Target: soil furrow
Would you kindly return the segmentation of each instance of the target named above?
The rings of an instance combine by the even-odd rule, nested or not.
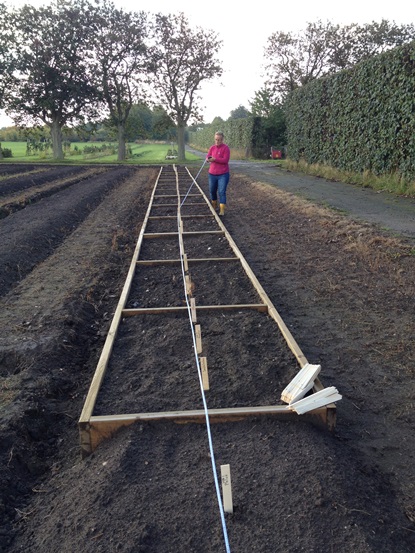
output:
[[[413,319],[415,258],[406,242],[267,185],[234,175],[228,190],[228,207],[224,223],[311,364],[320,363],[322,384],[336,386],[344,398],[337,404],[338,420],[334,435],[305,422],[259,418],[211,426],[216,466],[230,463],[235,510],[225,517],[232,551],[291,553],[333,551],[337,553],[411,553],[415,550],[414,413],[414,336]],[[158,169],[140,168],[133,179],[123,179],[97,202],[75,227],[1,302],[0,415],[1,551],[12,553],[72,552],[129,553],[216,553],[224,548],[205,425],[162,423],[135,424],[102,443],[91,457],[80,460],[77,421],[109,327]],[[197,376],[184,337],[183,316],[148,316],[124,320],[98,405],[99,412],[183,407],[197,404]],[[202,336],[212,370],[212,397],[207,396],[208,405],[223,406],[226,401],[239,404],[276,400],[289,373],[279,374],[275,361],[283,348],[265,325],[240,313],[222,319],[200,313]],[[222,301],[222,264],[210,275],[199,262],[194,271],[201,289]],[[46,219],[54,229],[63,214],[53,196],[34,205],[39,220]],[[31,232],[30,217],[10,228],[8,237],[37,246],[25,236]],[[190,240],[191,257],[215,257],[213,248],[222,246],[205,239],[202,254]],[[74,185],[64,192],[71,209],[85,209],[85,200],[77,197],[79,190]],[[141,304],[149,280],[144,269],[136,300]],[[149,257],[173,256],[152,241]],[[207,191],[207,175],[204,171],[199,180]],[[30,207],[6,219],[32,211]],[[151,231],[159,230],[154,219]]]
[[[40,262],[53,252],[56,247],[66,238],[99,203],[111,189],[117,186],[123,179],[132,174],[133,169],[125,168],[117,168],[91,179],[86,183],[82,181],[75,184],[68,189],[59,192],[0,221],[0,285],[1,295],[5,294],[20,281]]]
[[[39,186],[34,186],[26,190],[17,192],[3,197],[0,201],[0,219],[24,208],[28,205],[33,204],[42,199],[52,195],[59,191],[67,188],[78,182],[87,180],[88,179],[107,170],[103,168],[95,168],[91,169],[86,169],[82,174],[75,177],[61,178],[56,181],[49,182]]]

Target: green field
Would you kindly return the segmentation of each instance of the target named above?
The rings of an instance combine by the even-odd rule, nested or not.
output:
[[[88,152],[88,150],[102,147],[102,143],[71,143],[70,150],[65,152],[65,158],[63,163],[117,163],[117,143],[107,144],[108,147],[106,151],[100,152],[96,151]],[[158,164],[165,163],[170,164],[175,163],[175,160],[166,160],[166,156],[171,148],[171,144],[129,144],[131,151],[131,156],[122,163],[129,164]],[[45,152],[37,152],[30,155],[26,155],[26,142],[1,142],[2,149],[10,149],[12,152],[12,157],[3,159],[3,163],[18,162],[41,162],[54,161],[51,149]],[[186,160],[191,161],[200,160],[200,158],[190,153],[186,153]]]

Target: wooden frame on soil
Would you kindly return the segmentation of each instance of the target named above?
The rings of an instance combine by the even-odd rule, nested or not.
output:
[[[85,457],[94,451],[101,441],[109,437],[120,428],[138,421],[174,421],[179,423],[192,422],[204,423],[206,419],[204,410],[172,411],[95,416],[93,412],[115,342],[120,321],[124,318],[143,314],[168,313],[188,310],[188,307],[159,307],[126,309],[126,304],[137,267],[145,265],[180,264],[182,259],[138,260],[143,240],[176,235],[182,245],[183,235],[196,235],[215,234],[224,235],[236,257],[228,257],[204,259],[185,259],[186,265],[206,261],[230,263],[238,261],[253,285],[262,303],[197,306],[192,301],[192,319],[195,310],[241,310],[252,309],[266,313],[276,322],[281,333],[301,368],[309,363],[294,338],[219,217],[200,187],[187,168],[187,172],[200,193],[195,195],[204,199],[204,203],[192,203],[191,205],[206,205],[210,211],[209,218],[213,215],[220,229],[219,231],[194,232],[183,233],[182,219],[193,217],[207,217],[207,215],[181,215],[178,169],[174,166],[178,204],[154,204],[155,197],[174,197],[170,195],[155,195],[165,168],[161,167],[153,189],[145,217],[136,245],[125,283],[116,308],[78,423],[80,435],[81,455]],[[287,405],[260,406],[214,409],[208,409],[209,420],[213,422],[234,421],[248,417],[271,416],[286,419],[292,419],[300,417]],[[149,219],[178,219],[171,215],[149,217],[153,207],[177,207],[179,216],[179,232],[159,233],[145,233]],[[302,419],[313,421],[331,430],[336,426],[336,407],[334,403],[301,415]],[[316,378],[312,393],[325,389],[320,380]],[[191,297],[191,289],[187,293]]]

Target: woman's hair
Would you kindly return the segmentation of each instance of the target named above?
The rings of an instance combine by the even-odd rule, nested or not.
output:
[[[216,134],[214,135],[218,135],[222,136],[222,138],[224,137],[224,133],[220,131],[218,131],[214,133]]]

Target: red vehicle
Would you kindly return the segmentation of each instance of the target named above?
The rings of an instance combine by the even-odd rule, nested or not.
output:
[[[278,150],[273,147],[271,147],[271,156],[269,156],[273,159],[282,159],[282,154],[281,150]]]

